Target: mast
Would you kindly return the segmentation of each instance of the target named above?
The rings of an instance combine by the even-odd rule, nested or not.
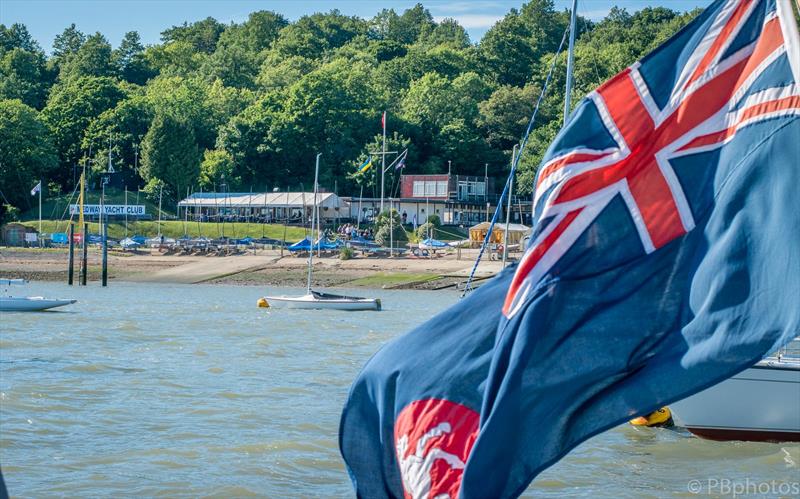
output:
[[[513,176],[510,176],[509,181],[510,182],[508,194],[506,214],[506,224],[504,234],[502,261],[503,268],[505,268],[507,262],[509,238],[510,219],[511,211],[511,202],[513,191]],[[517,150],[518,144],[514,144],[512,155],[512,168],[517,155]]]
[[[383,213],[384,207],[384,189],[385,169],[386,145],[386,122],[387,114],[385,110],[382,117],[383,133],[382,156],[381,169],[381,189],[380,212],[378,213]]]
[[[568,53],[567,64],[566,87],[565,95],[564,118],[565,125],[570,113],[571,101],[571,93],[573,81],[574,46],[575,39],[576,23],[577,0],[573,0],[570,20]]]
[[[309,252],[307,286],[307,294],[311,294],[312,265],[313,265],[314,224],[316,216],[316,211],[315,209],[317,201],[319,164],[319,160],[322,153],[318,153],[316,157],[314,185],[314,195],[312,208],[311,231],[311,244]]]

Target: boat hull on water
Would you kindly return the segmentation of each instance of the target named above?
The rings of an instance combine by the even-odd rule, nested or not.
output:
[[[78,300],[72,299],[49,299],[42,297],[0,297],[0,311],[6,312],[15,311],[41,311],[63,306],[75,303]]]
[[[670,405],[677,423],[697,436],[714,440],[774,441],[800,441],[800,362],[768,359],[718,384],[692,396]]]
[[[269,296],[265,297],[269,307],[283,308],[306,309],[326,309],[352,311],[362,311],[373,310],[377,311],[381,309],[381,304],[380,299],[375,299],[355,297],[350,297],[313,292],[302,296]]]

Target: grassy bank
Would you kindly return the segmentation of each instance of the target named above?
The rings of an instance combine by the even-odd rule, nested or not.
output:
[[[252,237],[257,238],[264,237],[282,240],[285,226],[277,224],[231,223],[220,224],[207,222],[162,221],[160,225],[161,233],[166,237],[178,238],[183,236],[216,238],[224,236],[234,238]],[[141,235],[147,237],[155,237],[159,232],[159,223],[155,221],[137,221],[128,223],[128,236]],[[44,233],[65,232],[69,229],[67,221],[43,220],[42,229]],[[109,237],[120,239],[125,237],[125,223],[116,221],[109,224]],[[293,242],[303,239],[307,231],[299,227],[286,227],[286,241]],[[89,223],[89,233],[99,233],[98,223]],[[38,221],[25,221],[24,224],[38,229]]]
[[[395,286],[403,284],[419,283],[424,282],[438,278],[438,274],[424,273],[413,273],[409,272],[397,273],[392,273],[380,272],[375,274],[348,282],[347,283],[348,286],[358,286],[378,288]]]

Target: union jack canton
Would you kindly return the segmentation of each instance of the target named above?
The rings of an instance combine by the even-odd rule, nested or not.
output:
[[[703,13],[694,30],[688,30],[617,75],[583,100],[546,156],[537,176],[535,198],[538,220],[548,222],[522,260],[513,279],[502,311],[509,318],[521,308],[530,292],[616,195],[620,195],[628,208],[644,250],[650,253],[696,227],[690,203],[670,163],[672,159],[709,151],[736,139],[738,131],[761,121],[800,114],[800,51],[797,30],[788,1],[731,0],[714,4]],[[599,130],[607,132],[610,142]]]

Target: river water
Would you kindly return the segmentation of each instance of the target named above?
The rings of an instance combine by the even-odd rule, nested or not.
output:
[[[42,313],[4,313],[0,318],[0,464],[12,497],[155,497],[350,497],[352,491],[338,452],[337,434],[340,411],[354,375],[379,346],[458,300],[456,293],[413,291],[366,291],[383,299],[384,311],[356,313],[256,309],[255,302],[266,291],[258,286],[114,284],[104,290],[96,282],[83,289],[55,283],[31,283],[26,294],[77,298],[80,302],[61,311]],[[690,496],[690,480],[700,480],[700,491],[723,494],[737,486],[772,484],[770,491],[795,493],[800,477],[800,445],[702,442],[680,431],[639,429],[622,426],[591,439],[541,476],[525,496],[653,497]]]

